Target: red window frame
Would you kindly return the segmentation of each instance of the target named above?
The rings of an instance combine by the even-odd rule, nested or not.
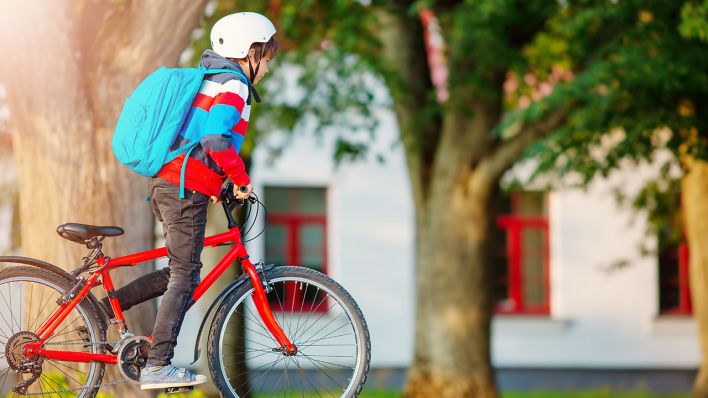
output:
[[[322,190],[325,200],[325,208],[323,214],[316,214],[293,212],[283,212],[279,213],[274,211],[268,211],[268,226],[282,226],[286,228],[286,238],[285,243],[286,249],[285,260],[286,264],[278,264],[294,266],[302,264],[300,248],[298,244],[301,230],[303,226],[317,225],[321,226],[323,235],[322,239],[322,267],[320,272],[328,275],[327,266],[327,248],[328,244],[327,233],[327,202],[326,204],[327,193],[326,189],[317,187]],[[285,297],[280,299],[284,301],[285,307],[281,309],[281,306],[276,304],[271,307],[274,312],[294,312],[295,303],[302,303],[301,293],[294,283],[286,284]],[[318,313],[327,311],[327,306],[322,306],[316,298],[314,303],[305,302],[299,310],[305,312],[311,312]],[[293,189],[305,189],[313,187],[268,187],[266,188]],[[289,208],[297,208],[296,205],[291,204]]]
[[[662,279],[662,275],[659,273],[659,294],[667,294],[662,292],[662,288],[666,286],[678,288],[678,305],[674,307],[666,309],[660,309],[660,315],[672,315],[689,316],[693,315],[692,305],[690,293],[689,272],[689,267],[690,251],[687,243],[683,242],[674,249],[678,260],[678,276],[676,277]],[[661,304],[661,296],[659,299]]]
[[[506,232],[507,284],[509,305],[497,305],[495,311],[498,314],[543,315],[550,315],[550,243],[549,224],[547,216],[524,216],[520,214],[520,192],[511,192],[511,214],[503,214],[497,217],[495,225]],[[543,277],[542,277],[544,300],[543,305],[530,305],[524,301],[523,264],[524,255],[523,248],[523,232],[530,229],[538,229],[542,231],[543,241],[542,253],[543,257]],[[544,200],[547,204],[547,196],[544,195]]]

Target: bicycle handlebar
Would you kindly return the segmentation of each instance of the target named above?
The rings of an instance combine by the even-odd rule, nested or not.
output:
[[[251,196],[247,199],[240,199],[235,197],[234,190],[234,184],[231,182],[223,186],[220,193],[219,198],[222,202],[223,207],[227,218],[229,229],[238,226],[237,222],[233,219],[232,211],[235,206],[243,206],[248,201],[252,204],[256,203],[257,199],[253,196]],[[243,186],[239,186],[239,191],[246,192],[247,188]]]
[[[230,182],[223,186],[220,193],[219,198],[222,202],[229,202],[229,204],[234,203],[240,205],[245,204],[245,201],[248,200],[250,203],[255,204],[257,199],[253,196],[251,196],[247,199],[238,199],[234,194],[234,184]],[[248,191],[248,188],[245,186],[239,186],[238,189],[239,191],[244,193]]]

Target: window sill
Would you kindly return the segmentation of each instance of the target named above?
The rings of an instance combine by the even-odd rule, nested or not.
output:
[[[565,333],[572,325],[572,321],[567,319],[559,319],[541,315],[514,315],[496,314],[492,320],[492,333],[496,336],[538,336],[561,335]]]
[[[691,316],[685,315],[661,315],[652,320],[649,326],[650,333],[654,336],[679,337],[698,337],[696,320]]]

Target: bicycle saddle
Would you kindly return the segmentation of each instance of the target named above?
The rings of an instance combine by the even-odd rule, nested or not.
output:
[[[123,235],[124,231],[122,228],[114,226],[95,226],[73,223],[67,223],[57,227],[57,232],[60,236],[73,242],[82,243],[95,237],[106,237]]]

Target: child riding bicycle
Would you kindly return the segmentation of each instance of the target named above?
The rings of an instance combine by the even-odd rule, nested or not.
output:
[[[203,81],[185,121],[171,149],[176,150],[190,144],[195,137],[203,137],[194,148],[166,163],[150,181],[150,204],[155,216],[162,224],[168,252],[169,267],[147,274],[115,292],[123,310],[163,294],[152,335],[153,341],[148,353],[148,361],[140,376],[141,389],[159,389],[194,385],[206,382],[206,376],[192,374],[187,370],[175,368],[171,363],[179,332],[195,288],[200,283],[201,255],[204,243],[208,201],[216,203],[224,180],[228,177],[234,184],[234,195],[240,199],[247,199],[252,191],[252,186],[239,152],[248,126],[252,97],[259,101],[258,95],[251,85],[258,83],[268,71],[268,63],[278,54],[279,46],[274,36],[276,29],[269,19],[257,13],[243,12],[225,16],[214,25],[210,34],[212,50],[206,50],[202,55],[200,66],[210,69],[229,69],[240,73],[218,73],[207,75]],[[112,310],[107,298],[102,301],[110,315]]]

